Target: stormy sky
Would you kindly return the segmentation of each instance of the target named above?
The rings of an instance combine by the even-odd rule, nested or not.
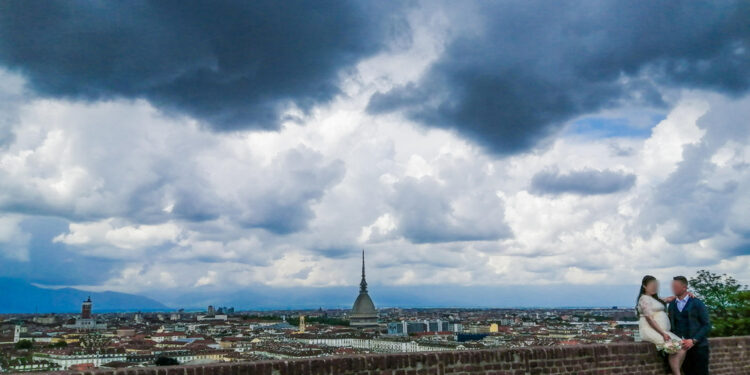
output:
[[[320,291],[357,285],[360,249],[367,250],[370,291],[395,301],[399,291],[441,287],[498,290],[523,286],[541,300],[565,291],[622,287],[622,304],[629,303],[641,277],[648,273],[664,279],[705,268],[750,282],[750,5],[745,1],[557,1],[378,2],[356,1],[58,1],[14,0],[0,2],[0,277],[19,278],[40,285],[129,292],[151,296],[173,306],[265,289]],[[596,293],[577,293],[569,305],[598,305]],[[442,295],[438,304],[453,303]]]

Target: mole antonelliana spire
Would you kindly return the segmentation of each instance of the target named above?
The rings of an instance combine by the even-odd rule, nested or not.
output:
[[[360,293],[367,293],[367,284],[365,276],[365,263],[364,250],[362,250],[362,273],[360,285]]]
[[[357,327],[372,327],[377,326],[378,315],[373,302],[368,293],[365,272],[365,257],[364,250],[362,250],[362,271],[359,294],[354,303],[350,317],[350,325]]]

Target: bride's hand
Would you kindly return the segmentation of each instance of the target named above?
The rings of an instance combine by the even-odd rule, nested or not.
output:
[[[671,297],[666,297],[662,300],[666,303],[670,303],[676,299],[676,296],[669,296]]]
[[[688,290],[687,295],[691,298],[696,298],[695,294],[689,291]]]
[[[665,333],[664,332],[663,337],[666,343],[667,342],[668,342],[672,340],[671,336],[669,334]]]

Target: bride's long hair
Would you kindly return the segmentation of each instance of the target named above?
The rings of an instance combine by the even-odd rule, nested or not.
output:
[[[637,315],[641,316],[640,315],[639,306],[639,301],[642,295],[646,295],[646,285],[652,281],[657,281],[656,277],[649,275],[645,275],[642,280],[640,290],[638,296],[636,300],[636,304],[635,308]],[[652,296],[648,295],[660,303],[666,306],[665,302],[660,299],[657,293]]]

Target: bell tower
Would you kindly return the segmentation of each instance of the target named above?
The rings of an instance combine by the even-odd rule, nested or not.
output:
[[[81,318],[84,319],[91,319],[92,303],[90,296],[89,296],[87,300],[82,303],[81,314]]]

